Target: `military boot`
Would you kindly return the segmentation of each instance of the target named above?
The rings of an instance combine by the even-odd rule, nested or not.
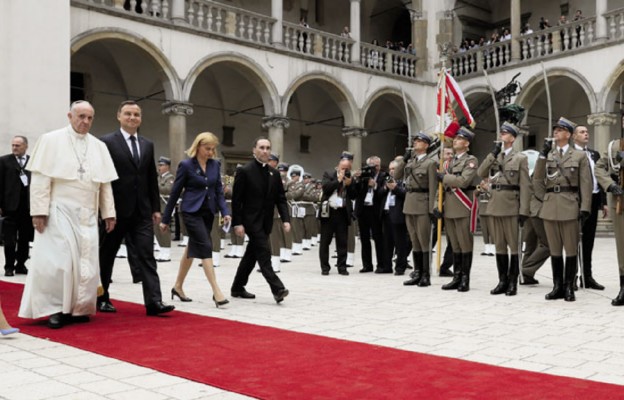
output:
[[[560,299],[564,298],[563,277],[563,256],[551,256],[551,262],[553,278],[553,290],[549,293],[545,295],[545,300],[551,300]]]
[[[507,296],[513,296],[517,294],[517,288],[519,272],[519,256],[516,254],[512,254],[510,257],[510,265],[509,272],[508,277],[509,275],[508,285],[506,293]]]
[[[575,301],[574,287],[574,283],[576,279],[577,267],[577,256],[567,256],[565,262],[564,288],[564,301]]]
[[[470,290],[469,283],[470,285],[470,274],[472,263],[472,259],[473,253],[469,252],[467,253],[463,253],[462,258],[462,272],[461,281],[457,289],[460,292],[466,292]]]
[[[442,286],[442,290],[456,290],[460,284],[462,273],[462,253],[453,253],[453,278],[451,282]]]
[[[423,272],[423,252],[419,251],[415,251],[412,253],[413,257],[414,267],[414,271],[410,275],[411,279],[403,282],[404,286],[411,286],[416,285],[420,282]]]
[[[618,294],[615,299],[612,300],[611,304],[614,306],[620,306],[624,305],[624,276],[619,276],[620,282],[620,290]]]
[[[496,254],[496,264],[498,272],[499,282],[497,286],[489,292],[493,295],[496,295],[505,293],[507,289],[508,283],[508,278],[509,258],[507,254]]]
[[[422,272],[420,281],[418,282],[418,286],[421,287],[431,286],[430,279],[430,259],[429,257],[430,253],[428,252],[423,252],[422,255]]]

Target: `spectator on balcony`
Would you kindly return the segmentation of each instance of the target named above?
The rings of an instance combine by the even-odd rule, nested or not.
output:
[[[307,33],[303,31],[299,31],[297,39],[297,50],[302,51],[306,53],[310,52],[307,43],[308,34]],[[302,17],[299,22],[299,26],[305,29],[305,28],[309,28],[309,26],[306,21],[305,17]]]
[[[340,35],[344,38],[350,38],[350,30],[348,26],[344,26],[343,30]]]
[[[503,31],[503,35],[502,36],[501,41],[511,40],[511,34],[509,30],[510,29],[505,28]]]
[[[302,17],[299,22],[299,25],[304,28],[309,28],[309,26],[305,18],[306,17]]]
[[[566,33],[570,34],[569,33],[567,28],[565,28],[560,31],[561,46],[561,50],[565,50],[570,48],[571,46],[571,37],[569,37],[569,42],[567,48],[566,46],[565,39]],[[564,26],[568,24],[568,23],[567,19],[565,15],[561,15],[558,21],[557,26]]]
[[[407,47],[406,52],[409,54],[415,55],[416,53],[416,51],[413,46],[411,42]]]
[[[575,29],[576,33],[576,47],[579,47],[581,44],[581,35],[582,25],[579,23]],[[574,19],[575,22],[579,22],[581,20],[585,18],[582,14],[582,10],[578,9],[577,8]]]
[[[525,59],[525,52],[526,54],[526,58],[531,58],[531,46],[532,42],[530,37],[520,40],[521,52],[521,59]],[[527,36],[532,34],[535,32],[531,28],[529,23],[527,22],[523,27],[521,31],[521,36]]]
[[[541,16],[539,26],[541,31],[542,30],[547,29],[551,27],[550,23],[549,25],[549,20]],[[550,46],[549,51],[550,52],[552,52],[552,35],[550,32],[548,35],[548,42]],[[540,40],[545,46],[546,39],[546,35],[542,35]],[[546,50],[542,50],[542,55],[544,55]]]
[[[379,43],[377,39],[373,39],[372,44],[373,46],[377,46],[370,50],[369,67],[376,69],[380,68],[379,52],[376,47],[379,47]]]

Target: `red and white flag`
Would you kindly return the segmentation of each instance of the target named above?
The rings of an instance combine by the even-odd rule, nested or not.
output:
[[[456,101],[469,126],[473,129],[476,124],[474,119],[471,114],[464,96],[459,86],[452,76],[446,70],[444,73],[444,83],[445,91],[442,90],[442,78],[439,82],[437,92],[437,107],[436,112],[438,117],[437,130],[439,132],[443,129],[440,125],[440,116],[442,115],[444,119],[444,132],[445,136],[453,138],[460,127],[457,117],[451,105],[452,100]]]

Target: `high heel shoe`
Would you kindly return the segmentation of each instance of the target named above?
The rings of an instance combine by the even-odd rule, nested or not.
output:
[[[214,302],[216,307],[219,308],[219,306],[221,306],[225,305],[229,303],[229,300],[227,299],[221,300],[223,301],[217,301],[214,296],[212,298]]]
[[[175,288],[172,288],[171,291],[171,297],[172,301],[174,298],[174,296],[176,296],[183,302],[192,302],[192,299],[184,295],[179,293]]]
[[[16,333],[20,331],[18,328],[9,328],[7,329],[0,329],[0,333],[4,336],[4,335],[8,335]]]

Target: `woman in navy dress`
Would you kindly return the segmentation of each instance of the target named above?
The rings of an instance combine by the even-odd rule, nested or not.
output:
[[[186,152],[189,158],[179,163],[172,190],[165,209],[160,227],[163,231],[169,228],[172,212],[178,200],[182,194],[180,209],[183,220],[188,232],[189,241],[181,260],[175,285],[171,290],[172,297],[177,296],[182,301],[193,301],[184,294],[182,286],[195,257],[201,259],[204,272],[213,290],[213,300],[218,307],[229,302],[225,297],[217,283],[212,258],[211,230],[215,216],[220,211],[226,225],[230,223],[231,219],[230,212],[226,206],[220,174],[221,163],[215,159],[217,146],[219,142],[217,137],[208,131],[197,135],[192,145]]]

